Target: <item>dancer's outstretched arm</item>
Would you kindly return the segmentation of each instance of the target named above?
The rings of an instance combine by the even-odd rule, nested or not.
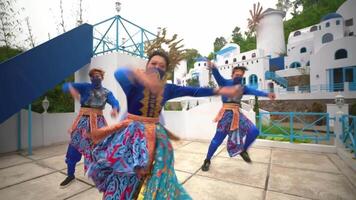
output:
[[[230,80],[223,78],[216,66],[215,63],[209,61],[208,64],[208,68],[212,70],[212,73],[219,86],[224,86],[228,85],[228,81]]]
[[[267,97],[271,100],[274,100],[276,97],[274,93],[267,93],[263,91],[259,90],[246,86],[244,86],[244,93],[242,94],[251,95],[259,96],[263,97]]]

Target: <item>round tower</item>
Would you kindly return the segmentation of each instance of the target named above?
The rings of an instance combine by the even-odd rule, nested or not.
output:
[[[265,57],[269,55],[272,57],[278,57],[282,54],[285,54],[286,50],[285,40],[284,33],[283,19],[286,13],[283,11],[269,8],[261,14],[261,19],[256,29],[257,49],[263,49]]]

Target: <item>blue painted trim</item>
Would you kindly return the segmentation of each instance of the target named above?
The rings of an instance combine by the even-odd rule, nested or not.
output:
[[[221,55],[234,50],[237,48],[235,47],[230,46],[230,47],[225,48],[220,50],[221,51],[219,51],[214,54]]]
[[[120,16],[116,16],[115,21],[116,19],[116,50],[118,50],[119,46],[119,26],[118,17]]]
[[[140,51],[140,57],[142,58],[144,55],[144,34],[143,36],[144,31],[141,27],[141,36]]]
[[[28,106],[28,155],[32,155],[32,107],[30,103]]]
[[[93,25],[93,26],[97,26],[104,23],[113,19],[116,19],[117,17],[118,16],[114,16],[110,18],[102,21]]]
[[[20,149],[21,151],[22,145],[21,142],[22,144],[21,131],[22,133],[21,128],[21,110],[20,110],[17,115],[17,148],[18,152]]]
[[[96,52],[97,49],[101,43],[102,41],[103,43],[103,40],[106,36],[109,31],[113,25],[115,21],[115,18],[112,23],[110,25],[108,29],[107,29],[105,33],[100,40],[93,52]]]

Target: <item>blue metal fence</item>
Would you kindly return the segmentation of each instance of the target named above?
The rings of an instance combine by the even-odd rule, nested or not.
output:
[[[157,35],[141,27],[118,15],[93,25],[94,29],[93,36],[93,54],[96,55],[103,54],[107,52],[125,52],[129,54],[141,57],[145,57],[145,44],[150,41],[154,40],[157,36]]]
[[[264,137],[275,138],[281,138],[289,141],[292,143],[297,141],[301,142],[312,141],[316,143],[323,141],[330,142],[331,137],[330,128],[329,124],[330,118],[328,113],[301,112],[260,112],[257,118],[257,124],[260,131],[260,136]]]
[[[343,115],[340,119],[340,120],[342,124],[342,132],[340,136],[341,141],[343,142],[346,148],[352,150],[356,159],[356,116],[347,115]]]

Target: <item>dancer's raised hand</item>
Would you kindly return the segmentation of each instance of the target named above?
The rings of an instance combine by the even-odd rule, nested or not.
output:
[[[275,93],[270,93],[269,92],[268,97],[270,100],[275,100],[276,97]]]
[[[148,72],[141,70],[134,70],[133,74],[134,74],[136,80],[142,84],[143,86],[148,88],[153,94],[157,94],[163,90],[163,88],[164,84],[163,84],[162,80],[159,79],[159,75],[156,73],[152,72]]]
[[[79,101],[80,99],[80,94],[79,93],[73,86],[69,84],[69,91],[71,95],[74,99]]]
[[[207,68],[210,69],[217,67],[215,66],[217,65],[213,62],[209,61],[207,63]]]

